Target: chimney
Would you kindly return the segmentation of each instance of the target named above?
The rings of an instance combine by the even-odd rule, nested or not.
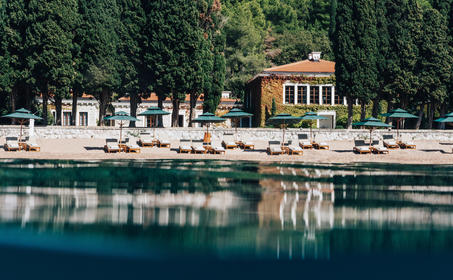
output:
[[[318,62],[319,61],[321,56],[321,52],[312,52],[308,54],[308,58],[311,62],[312,61]]]

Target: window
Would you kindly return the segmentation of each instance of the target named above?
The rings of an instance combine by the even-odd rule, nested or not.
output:
[[[332,101],[332,90],[331,86],[323,86],[322,89],[322,104],[329,105],[331,105]]]
[[[311,86],[310,89],[310,103],[313,104],[319,104],[319,86]]]
[[[180,127],[184,127],[184,115],[178,115],[178,126]]]
[[[72,112],[63,112],[63,126],[69,126],[71,121]]]
[[[337,105],[343,105],[343,100],[344,98],[340,95],[336,93],[334,99],[334,104]]]
[[[79,126],[88,126],[88,112],[79,112]]]
[[[286,87],[285,85],[285,104],[295,104],[295,87],[291,85],[292,86],[287,85]]]
[[[150,115],[146,116],[146,126],[149,127],[157,127],[157,125],[158,117],[156,116],[155,116]]]
[[[297,99],[299,104],[308,104],[307,95],[307,86],[298,86]]]

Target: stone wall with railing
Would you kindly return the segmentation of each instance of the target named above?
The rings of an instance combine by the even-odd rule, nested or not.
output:
[[[118,138],[119,134],[119,128],[109,127],[87,127],[55,126],[49,126],[45,127],[34,127],[34,134],[36,138],[51,139],[90,138]],[[318,137],[326,141],[342,140],[365,139],[369,138],[369,130],[351,129],[353,130],[339,129],[313,129],[313,134]],[[183,139],[201,139],[207,128],[186,128],[156,128],[155,133],[156,137],[172,140]],[[400,130],[401,137],[405,137],[415,140],[428,140],[453,141],[453,130]],[[238,138],[246,140],[281,140],[282,132],[280,129],[264,128],[239,128],[237,131]],[[143,133],[153,135],[154,128],[123,128],[123,136],[138,137]],[[19,136],[20,126],[10,126],[0,126],[0,137],[13,136]],[[224,134],[235,133],[235,129],[215,128],[210,128],[213,139],[222,139]],[[305,134],[309,135],[309,129],[287,129],[285,135],[285,139],[298,139],[298,134]],[[391,134],[396,135],[396,130],[373,130],[373,138],[382,139],[382,135]],[[24,134],[29,136],[30,132],[28,127],[24,127]]]

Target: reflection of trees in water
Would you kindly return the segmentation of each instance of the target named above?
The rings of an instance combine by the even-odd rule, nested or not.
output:
[[[25,187],[6,187],[0,195],[0,221],[5,222],[20,223],[24,226],[31,222],[58,228],[58,225],[71,224],[88,224],[101,223],[123,225],[131,224],[138,225],[148,225],[152,224],[164,226],[168,225],[215,226],[220,227],[240,222],[241,216],[231,215],[235,209],[243,207],[245,202],[229,191],[222,191],[209,193],[181,191],[174,193],[167,191],[157,193],[141,190],[131,193],[123,189],[114,189],[111,194],[98,193],[95,188],[47,188]]]

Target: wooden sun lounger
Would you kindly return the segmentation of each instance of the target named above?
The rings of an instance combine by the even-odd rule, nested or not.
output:
[[[126,144],[125,149],[126,152],[129,153],[133,152],[138,153],[142,152],[141,151],[140,147],[136,144]]]
[[[203,140],[195,140],[193,141],[192,142],[192,147],[191,145],[192,151],[192,153],[198,154],[196,153],[206,154],[208,150],[203,145]]]
[[[379,145],[379,140],[374,140],[370,149],[372,153],[377,154],[387,154],[389,153],[389,149],[381,145]]]
[[[239,141],[239,146],[244,150],[254,150],[255,148],[255,144],[249,141]]]
[[[155,144],[156,140],[149,137],[145,137],[147,138],[140,138],[139,141],[139,145],[143,147],[153,147]]]
[[[411,141],[399,141],[397,144],[399,145],[401,149],[416,149],[416,144]]]
[[[293,146],[292,141],[288,141],[286,148],[287,153],[290,155],[303,155],[303,149],[299,146],[294,145]]]
[[[226,149],[234,149],[238,147],[238,144],[235,142],[234,137],[232,134],[224,134],[224,138],[222,142],[222,146]]]
[[[104,147],[104,149],[106,153],[119,152],[120,150],[120,148],[118,144],[118,140],[113,138],[109,138],[111,139],[106,139],[106,143]]]
[[[330,146],[325,142],[313,142],[311,143],[313,147],[314,148],[319,150],[320,149],[330,150]]]
[[[26,145],[26,150],[29,151],[33,151],[38,152],[40,151],[40,147],[39,145],[35,143],[28,142],[24,144]]]
[[[180,153],[190,153],[192,152],[191,141],[190,139],[181,139],[178,151]]]
[[[20,146],[17,137],[6,137],[6,143],[4,145],[4,150],[7,151],[18,151],[20,150]]]
[[[267,149],[267,151],[269,155],[279,155],[284,153],[284,151],[282,149],[280,141],[269,141],[268,144],[269,145]]]
[[[223,154],[221,153],[225,154],[226,152],[225,148],[223,148],[220,144],[216,142],[212,142],[212,145],[208,147],[208,151],[211,153],[216,154]]]
[[[360,154],[366,154],[371,153],[371,151],[368,144],[366,144],[364,140],[355,140],[355,146],[353,147],[353,151]]]
[[[159,144],[157,144],[159,148],[170,148],[170,142],[166,140],[157,140],[157,143]]]

